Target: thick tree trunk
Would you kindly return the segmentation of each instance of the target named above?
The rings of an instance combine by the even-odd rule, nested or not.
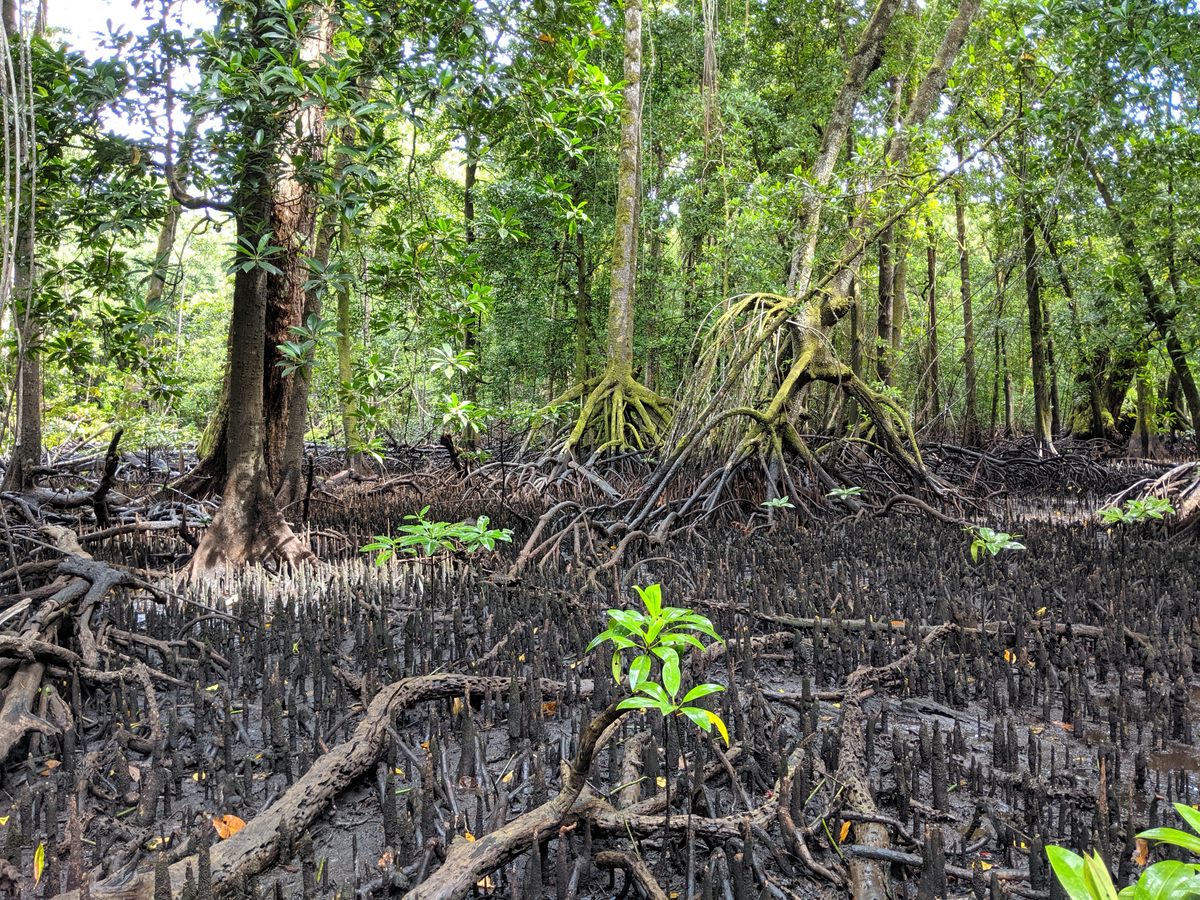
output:
[[[954,187],[956,230],[958,249],[960,295],[963,314],[964,336],[963,367],[966,392],[963,431],[964,444],[971,446],[979,442],[979,427],[977,401],[977,378],[972,290],[965,209],[964,187],[960,176]],[[962,149],[960,145],[957,149],[958,162],[961,169],[963,158]]]
[[[581,225],[577,225],[574,238],[575,274],[576,280],[574,310],[575,323],[574,334],[574,378],[577,383],[584,383],[589,378],[589,340],[591,327],[590,322],[590,299],[588,291],[587,262],[585,239]],[[575,203],[580,202],[577,187]]]
[[[610,370],[621,375],[633,375],[634,306],[636,288],[639,193],[638,176],[641,154],[642,118],[641,74],[642,68],[642,0],[625,0],[625,31],[624,79],[614,232],[610,299],[607,323],[607,365]]]

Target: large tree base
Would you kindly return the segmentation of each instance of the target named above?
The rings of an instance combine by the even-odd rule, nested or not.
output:
[[[582,446],[594,447],[597,454],[612,450],[646,450],[661,444],[671,417],[671,402],[638,382],[629,370],[610,366],[598,377],[573,386],[541,410],[540,416],[545,419],[557,407],[579,400],[581,404],[579,414],[573,426],[558,448],[564,456],[569,456]]]
[[[204,535],[188,568],[188,577],[216,577],[230,569],[246,565],[258,565],[278,569],[293,567],[313,558],[312,553],[296,535],[281,513],[264,471],[233,472],[227,479],[223,503]]]

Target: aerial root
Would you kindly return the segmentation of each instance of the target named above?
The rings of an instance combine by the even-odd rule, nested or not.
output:
[[[612,450],[647,450],[660,445],[671,418],[672,401],[659,395],[636,380],[631,372],[610,367],[598,377],[573,386],[545,407],[540,414],[544,418],[555,408],[581,399],[580,411],[574,425],[558,448],[560,459],[567,460],[586,440],[597,454]]]

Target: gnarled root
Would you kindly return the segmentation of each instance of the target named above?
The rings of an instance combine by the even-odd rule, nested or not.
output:
[[[578,417],[561,445],[562,457],[567,458],[580,446],[594,447],[596,453],[612,450],[643,450],[660,445],[671,418],[671,401],[657,394],[637,381],[630,370],[610,366],[598,377],[574,386],[543,409],[543,416],[556,407],[579,399],[581,403]]]

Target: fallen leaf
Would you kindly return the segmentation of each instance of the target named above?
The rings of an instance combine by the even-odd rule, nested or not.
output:
[[[463,838],[468,842],[475,842],[476,840],[475,836],[469,831],[464,831]]]
[[[222,816],[214,816],[212,819],[213,824],[221,840],[224,840],[241,831],[246,825],[245,821],[236,815],[229,814]]]
[[[397,767],[393,769],[393,774],[398,777],[404,777],[406,772],[401,768]]]
[[[149,851],[157,850],[163,843],[163,838],[160,836],[156,836],[147,841],[144,845],[144,848]]]
[[[890,626],[893,628],[902,628],[906,626],[906,621],[902,619],[894,619],[890,621]]]
[[[558,701],[556,700],[550,700],[552,701],[547,701],[542,704],[542,709],[543,715],[550,716],[554,715],[557,709]]]
[[[10,817],[8,816],[0,817],[0,826],[7,825]]]
[[[1014,664],[1016,662],[1017,658],[1016,654],[1010,649],[1006,649],[1003,654],[1003,658],[1010,664]]]
[[[993,863],[987,861],[981,860],[980,865],[981,870],[987,871],[993,868]]]
[[[1135,849],[1132,858],[1137,866],[1142,867],[1147,865],[1149,853],[1149,846],[1148,841],[1142,838],[1136,838]]]
[[[461,698],[455,697],[452,701],[452,716],[457,716],[463,710],[463,702]]]
[[[386,870],[392,867],[394,860],[394,853],[390,850],[385,850],[376,863],[379,869]]]
[[[1073,725],[1070,723],[1059,721],[1055,721],[1051,723],[1061,728],[1066,731],[1073,731]]]
[[[45,761],[44,768],[40,773],[41,776],[46,777],[50,775],[53,770],[61,766],[61,761],[54,759],[49,759]]]
[[[851,826],[851,822],[847,820],[843,822],[840,830],[838,842],[843,843],[846,839],[850,831]]]
[[[141,773],[138,767],[131,765],[129,767],[129,774],[131,781],[136,784],[140,784],[140,777]]]
[[[35,851],[33,859],[33,873],[35,886],[39,883],[45,868],[45,847],[44,842],[40,842]]]
[[[495,889],[495,884],[491,876],[486,876],[475,884],[477,888],[484,891],[491,891]]]
[[[215,683],[205,688],[206,692],[214,692],[220,689],[220,683]]]
[[[657,787],[661,789],[665,789],[667,785],[667,779],[661,775],[656,778],[656,783]]]
[[[1043,617],[1047,612],[1047,607],[1043,606],[1036,611],[1035,616],[1039,618]]]
[[[512,782],[514,773],[510,771],[501,776],[501,783],[508,784]]]

